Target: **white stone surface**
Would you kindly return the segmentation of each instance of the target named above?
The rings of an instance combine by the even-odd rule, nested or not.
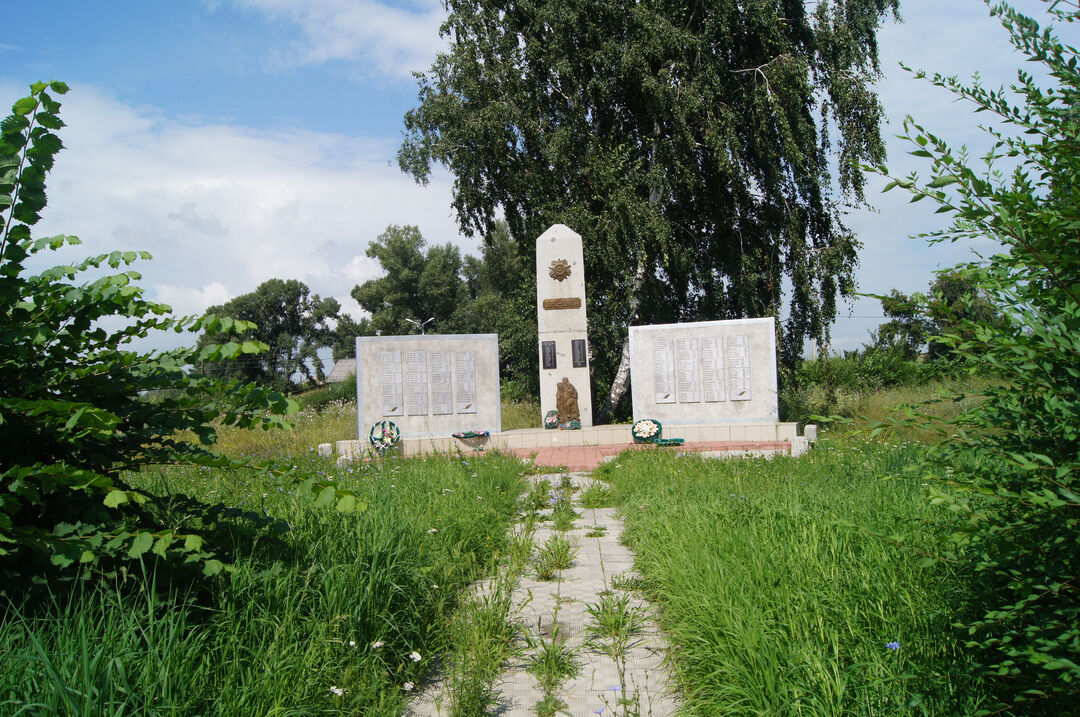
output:
[[[581,236],[565,225],[555,224],[536,240],[536,273],[540,368],[540,390],[542,415],[556,408],[556,386],[565,376],[576,389],[582,427],[592,426],[591,383],[589,365],[591,354],[588,349],[583,250]],[[555,343],[555,368],[544,369],[543,345],[546,340]],[[575,340],[585,342],[585,366],[573,367],[573,344]],[[563,266],[570,271],[561,280],[552,276],[554,266]],[[580,301],[576,308],[551,308],[552,303],[569,302]],[[556,276],[562,276],[556,267]]]
[[[818,439],[818,426],[815,424],[808,424],[804,426],[804,435],[810,443],[816,443]]]
[[[320,457],[328,458],[332,456],[333,452],[333,445],[330,443],[320,443],[317,448],[317,452]]]
[[[442,335],[358,337],[356,341],[358,414],[358,437],[362,444],[367,442],[369,429],[378,421],[389,420],[398,426],[403,438],[431,438],[466,431],[487,431],[495,433],[501,430],[501,411],[499,381],[498,341],[496,334],[471,334],[467,335]]]
[[[775,332],[775,321],[771,317],[765,318],[630,327],[629,335],[633,409],[634,419],[654,418],[664,424],[741,423],[776,422],[778,414]]]

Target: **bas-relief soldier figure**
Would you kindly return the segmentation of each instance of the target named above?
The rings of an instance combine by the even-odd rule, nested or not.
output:
[[[569,381],[568,377],[564,376],[561,382],[557,383],[556,400],[556,407],[558,414],[558,424],[561,426],[572,420],[580,420],[580,415],[578,401],[578,394],[575,388]]]

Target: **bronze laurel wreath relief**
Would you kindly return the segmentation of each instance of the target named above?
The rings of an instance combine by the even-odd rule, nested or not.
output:
[[[570,265],[566,259],[559,259],[551,262],[549,274],[552,278],[560,282],[566,279],[571,273]]]

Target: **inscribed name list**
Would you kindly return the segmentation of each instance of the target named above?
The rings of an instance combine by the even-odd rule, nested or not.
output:
[[[701,339],[703,400],[709,403],[718,403],[726,400],[726,396],[724,376],[724,355],[722,339],[714,336]]]
[[[654,372],[655,404],[675,403],[675,370],[673,346],[673,340],[657,340],[654,345]]]
[[[456,413],[476,413],[476,384],[475,351],[455,352],[457,382],[457,400]]]
[[[401,351],[380,351],[380,364],[382,395],[382,416],[399,416],[404,415],[404,406],[402,384]]]
[[[752,399],[751,382],[751,370],[749,352],[749,337],[745,335],[732,335],[727,338],[727,367],[730,401],[748,401]]]
[[[681,338],[676,341],[678,374],[677,378],[678,394],[678,402],[683,403],[696,403],[701,401],[698,346],[698,340],[694,338]]]
[[[449,351],[432,351],[429,355],[431,382],[431,415],[445,415],[453,413],[453,400],[451,360]]]
[[[406,402],[408,415],[428,415],[428,390],[427,353],[423,351],[406,351],[406,380],[407,398]]]

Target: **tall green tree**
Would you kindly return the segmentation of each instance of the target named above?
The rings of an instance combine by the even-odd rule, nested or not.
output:
[[[799,0],[535,0],[531,1],[446,0],[449,16],[441,31],[451,45],[419,79],[419,106],[407,113],[399,166],[423,183],[435,163],[446,165],[456,178],[453,203],[463,232],[489,232],[501,211],[515,240],[527,248],[551,223],[563,222],[583,234],[594,380],[607,395],[603,413],[617,404],[626,390],[629,372],[626,329],[630,324],[764,316],[790,312],[781,332],[782,358],[791,364],[807,335],[825,342],[838,297],[853,290],[858,243],[840,219],[844,204],[864,200],[860,161],[880,161],[885,151],[878,132],[882,112],[870,83],[878,76],[876,31],[899,0],[822,0],[808,7]],[[523,251],[527,275],[532,273],[532,251]]]
[[[1047,28],[1003,3],[990,6],[1019,52],[1041,72],[1019,71],[1012,87],[993,90],[938,74],[927,78],[975,110],[994,143],[978,164],[910,118],[904,124],[915,155],[928,159],[930,177],[896,177],[891,185],[933,202],[954,221],[928,237],[932,242],[988,239],[998,243],[994,254],[953,269],[958,286],[971,285],[1000,317],[972,311],[940,340],[975,372],[1006,378],[967,397],[969,409],[944,424],[930,412],[907,422],[934,427],[947,437],[931,455],[929,476],[934,500],[965,519],[954,537],[954,558],[969,569],[970,587],[961,636],[994,698],[980,714],[1074,715],[1080,702],[1080,310],[1080,50],[1061,41],[1060,34],[1080,21],[1078,4],[1044,0],[1049,12]]]
[[[333,298],[322,298],[312,293],[307,285],[297,280],[274,279],[266,280],[252,292],[237,297],[219,306],[210,307],[209,313],[232,316],[253,323],[256,327],[245,331],[244,338],[265,343],[270,349],[262,355],[241,357],[235,360],[200,368],[210,375],[231,376],[283,389],[293,386],[293,377],[299,375],[308,381],[322,381],[324,372],[316,351],[334,345],[335,335],[331,323],[339,318],[340,304]],[[201,344],[216,343],[220,338],[208,333],[200,339]]]
[[[423,323],[432,320],[424,326],[424,332],[447,333],[447,322],[461,304],[469,298],[463,275],[464,267],[460,251],[451,244],[428,247],[418,228],[412,225],[391,225],[368,245],[367,256],[378,260],[386,275],[354,287],[350,294],[371,317],[370,322],[373,329],[389,335],[407,335],[421,330],[415,322]]]
[[[1003,325],[1004,319],[1001,312],[994,306],[985,290],[971,280],[965,272],[956,270],[941,270],[931,284],[929,295],[918,293],[907,295],[893,289],[889,295],[879,297],[884,313],[890,320],[879,327],[873,344],[879,348],[895,348],[900,350],[906,358],[913,359],[926,346],[929,359],[938,359],[952,356],[951,343],[939,341],[935,338],[946,334],[962,341],[973,339],[973,326],[977,324]]]

